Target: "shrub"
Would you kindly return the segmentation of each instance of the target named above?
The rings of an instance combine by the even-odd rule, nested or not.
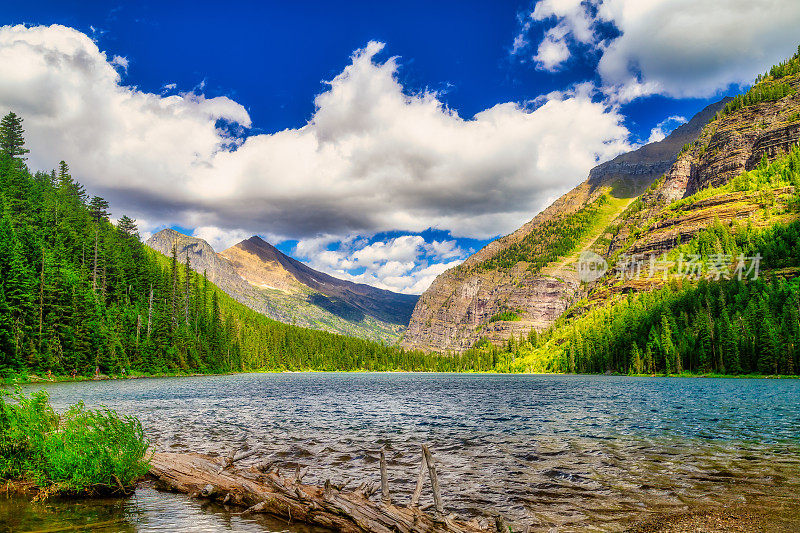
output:
[[[489,322],[504,321],[517,321],[522,320],[517,310],[505,310],[495,314],[490,318]]]
[[[149,444],[138,419],[128,416],[121,416],[109,409],[86,410],[82,402],[71,407],[61,416],[51,408],[46,391],[35,392],[29,397],[18,391],[12,394],[3,390],[0,394],[0,479],[31,481],[48,493],[83,495],[118,493],[129,493],[137,480],[147,472],[149,465],[146,456]]]

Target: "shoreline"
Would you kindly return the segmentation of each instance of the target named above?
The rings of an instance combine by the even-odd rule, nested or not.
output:
[[[152,379],[223,376],[249,374],[321,374],[330,373],[363,374],[371,373],[378,374],[434,374],[457,375],[499,375],[537,376],[612,377],[645,378],[681,378],[704,379],[800,379],[800,375],[770,375],[752,374],[734,375],[707,373],[697,374],[692,373],[672,374],[578,374],[556,373],[488,372],[448,372],[389,370],[385,371],[359,370],[257,370],[241,372],[205,373],[181,373],[137,374],[122,376],[101,375],[97,377],[91,376],[55,376],[47,377],[34,374],[19,374],[3,378],[0,387],[6,387],[26,385],[105,381],[124,381],[144,379]]]

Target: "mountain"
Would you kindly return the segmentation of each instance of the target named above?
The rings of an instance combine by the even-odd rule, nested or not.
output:
[[[314,292],[310,298],[313,303],[334,313],[338,311],[354,317],[368,316],[385,323],[405,326],[410,319],[411,313],[418,297],[414,295],[400,294],[366,285],[345,281],[315,270],[300,262],[284,254],[258,236],[254,236],[223,251],[220,255],[231,262],[239,275],[252,285],[268,289],[272,288],[291,293],[307,293],[309,289]]]
[[[733,99],[705,126],[697,139],[683,148],[673,166],[608,226],[608,240],[594,243],[588,248],[607,257],[610,271],[582,287],[582,294],[540,337],[515,345],[508,370],[645,373],[797,374],[800,369],[800,111],[800,48],[793,58],[770,69],[748,92]]]
[[[656,373],[797,374],[800,364],[800,48],[797,55],[769,70],[745,93],[705,109],[678,133],[687,141],[663,174],[664,166],[649,146],[592,169],[590,178],[516,232],[486,247],[459,267],[443,274],[418,301],[405,341],[407,345],[465,350],[464,356],[491,358],[499,371]],[[575,266],[583,251],[602,255],[596,275],[579,279]],[[673,151],[681,141],[676,136],[668,140]]]
[[[173,246],[177,246],[177,255],[182,261],[188,254],[191,267],[198,272],[206,271],[209,279],[238,301],[257,311],[282,322],[377,340],[395,342],[408,321],[417,297],[412,295],[405,295],[339,279],[315,270],[284,254],[256,235],[217,254],[203,239],[187,236],[167,228],[152,236],[145,244],[166,255],[171,255]]]
[[[569,306],[580,293],[580,284],[574,264],[580,250],[596,242],[608,239],[606,227],[658,178],[672,167],[682,147],[698,137],[702,129],[730,99],[724,99],[705,108],[662,140],[621,155],[592,169],[587,180],[560,198],[514,233],[494,241],[470,257],[462,264],[440,275],[419,299],[403,339],[403,346],[438,351],[464,351],[482,337],[498,344],[511,336],[527,336],[532,329],[540,331],[550,326]]]

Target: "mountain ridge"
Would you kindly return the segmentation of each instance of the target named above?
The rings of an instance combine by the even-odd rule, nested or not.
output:
[[[184,235],[172,229],[165,229],[151,236],[145,244],[167,256],[175,245],[181,262],[188,253],[191,267],[199,272],[207,271],[210,280],[239,302],[271,318],[287,323],[394,343],[407,323],[417,296],[399,294],[369,286],[342,280],[318,271],[287,255],[257,236],[252,236],[217,254],[205,240]]]

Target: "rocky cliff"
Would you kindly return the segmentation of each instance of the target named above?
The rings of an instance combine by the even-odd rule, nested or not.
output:
[[[697,139],[703,127],[727,103],[727,98],[704,109],[661,141],[621,155],[592,169],[587,180],[566,194],[514,233],[494,241],[466,260],[463,264],[440,275],[418,301],[403,339],[404,346],[439,351],[464,351],[482,337],[498,344],[509,337],[527,335],[532,329],[541,330],[552,324],[585,290],[578,278],[574,263],[580,251],[608,245],[616,234],[608,228],[653,181],[672,167],[682,146]],[[571,252],[559,255],[553,251],[564,249],[565,243],[570,245]],[[565,233],[578,235],[571,241],[564,241]],[[542,265],[537,258],[543,256],[553,259]]]
[[[218,254],[204,240],[184,235],[166,228],[152,236],[146,243],[150,248],[170,256],[174,245],[181,263],[188,255],[192,269],[198,272],[206,272],[210,280],[235,299],[251,308],[272,318],[287,323],[388,342],[395,342],[408,322],[417,297],[412,295],[404,295],[338,279],[313,269],[284,254],[256,235]]]

